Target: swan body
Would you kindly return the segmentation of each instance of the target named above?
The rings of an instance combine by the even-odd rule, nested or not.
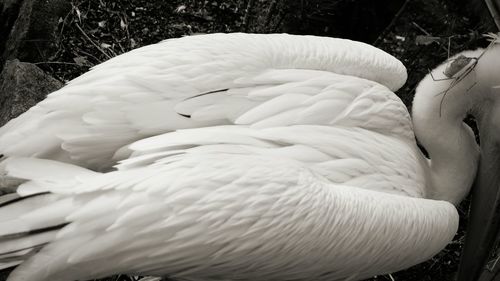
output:
[[[456,159],[437,149],[441,143],[424,138],[431,154],[431,160],[425,159],[416,145],[413,126],[405,106],[393,92],[405,82],[406,72],[401,63],[384,52],[364,44],[345,40],[307,36],[238,34],[216,34],[170,40],[116,57],[71,82],[23,115],[7,124],[0,132],[0,147],[7,157],[1,164],[8,177],[24,180],[17,190],[20,197],[7,198],[0,205],[0,267],[19,265],[9,277],[9,281],[90,279],[120,273],[168,276],[197,280],[357,280],[406,268],[430,258],[451,241],[458,227],[458,215],[454,206],[468,191],[475,175],[479,152],[469,129],[458,124],[456,144],[451,149],[462,148]],[[432,107],[440,100],[415,98],[414,113]],[[425,119],[414,127],[417,133],[427,132]],[[437,128],[447,133],[449,119],[441,119]],[[443,164],[441,157],[461,163]]]

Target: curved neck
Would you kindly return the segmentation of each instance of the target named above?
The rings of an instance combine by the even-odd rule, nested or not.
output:
[[[427,198],[449,201],[457,205],[468,193],[472,185],[475,176],[479,154],[479,148],[475,141],[474,135],[471,129],[462,121],[466,116],[471,104],[468,95],[458,94],[461,89],[454,89],[448,92],[442,104],[442,95],[436,94],[448,89],[450,81],[434,81],[431,77],[426,77],[419,86],[413,105],[413,119],[415,135],[427,151],[430,157],[427,184]],[[468,87],[465,80],[463,85],[459,87]]]

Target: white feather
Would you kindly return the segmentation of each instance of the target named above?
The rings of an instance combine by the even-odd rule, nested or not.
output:
[[[114,58],[94,68],[56,92],[21,116],[10,122],[0,130],[0,152],[7,156],[47,158],[80,165],[91,169],[106,171],[128,154],[116,153],[123,147],[139,139],[179,129],[226,124],[231,124],[247,111],[271,100],[264,108],[270,108],[279,102],[272,102],[273,97],[278,97],[285,93],[304,95],[315,95],[324,87],[342,81],[340,76],[353,75],[365,79],[371,79],[395,89],[402,85],[407,76],[401,63],[384,52],[362,43],[339,39],[279,34],[268,35],[230,34],[213,34],[165,41],[161,43],[145,47]],[[119,139],[112,138],[115,133],[107,130],[110,125],[118,125],[126,135]],[[284,120],[265,121],[255,114],[251,119],[259,120],[260,124],[283,124]],[[220,93],[198,96],[203,93],[226,89],[228,97]],[[72,136],[93,140],[85,142],[76,142]],[[193,118],[185,118],[175,111],[188,113]],[[354,82],[345,89],[359,90]],[[262,115],[268,117],[273,113],[263,110]],[[293,114],[288,112],[283,118]],[[273,109],[278,114],[280,109]]]
[[[11,274],[9,281],[69,280],[97,278],[117,273],[164,275],[193,280],[357,280],[405,268],[430,258],[449,242],[457,231],[458,213],[451,203],[423,198],[432,193],[431,169],[416,145],[408,112],[402,102],[390,91],[400,87],[407,76],[400,62],[380,51],[361,43],[325,38],[278,35],[215,34],[170,40],[114,58],[73,81],[0,131],[0,151],[8,151],[4,169],[12,176],[27,180],[18,190],[33,195],[6,201],[0,209],[0,235],[15,242],[0,242],[0,267],[27,259]],[[24,155],[45,157],[70,163],[64,164],[48,160],[11,158]],[[37,252],[23,252],[25,247],[36,247],[41,243],[49,243]],[[58,127],[54,121],[62,117],[68,126]],[[81,167],[108,170],[102,174]],[[33,194],[38,187],[44,194]],[[43,233],[31,237],[33,230]],[[42,141],[44,148],[35,148]]]

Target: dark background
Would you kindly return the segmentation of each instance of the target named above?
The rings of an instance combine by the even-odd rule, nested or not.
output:
[[[101,0],[49,0],[45,1],[27,0],[0,0],[0,69],[5,68],[0,77],[0,124],[18,115],[64,83],[89,70],[89,68],[126,51],[169,38],[199,33],[228,32],[238,32],[310,34],[346,38],[367,42],[381,48],[399,59],[406,65],[409,75],[407,84],[396,93],[410,107],[416,85],[428,71],[456,52],[487,45],[482,33],[498,32],[483,1],[425,0],[301,0],[297,1],[275,0],[152,0],[123,0],[119,1]],[[458,260],[463,242],[463,230],[467,217],[467,200],[459,208],[462,217],[461,228],[454,241],[443,251],[428,262],[394,274],[375,277],[371,280],[424,281],[429,280],[451,281],[457,269]],[[126,276],[115,276],[104,280],[136,280]],[[0,281],[6,277],[0,273]],[[29,64],[18,63],[15,59]]]

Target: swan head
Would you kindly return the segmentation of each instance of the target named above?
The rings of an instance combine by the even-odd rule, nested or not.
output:
[[[463,52],[453,57],[438,67],[421,82],[417,91],[428,92],[423,96],[415,97],[413,116],[422,120],[416,120],[415,127],[415,133],[424,135],[428,140],[435,139],[451,142],[457,142],[457,140],[446,140],[447,136],[440,128],[431,130],[430,136],[425,136],[429,126],[445,127],[451,123],[456,128],[466,127],[470,136],[470,129],[461,122],[469,114],[473,115],[477,121],[480,139],[479,154],[479,161],[473,165],[477,168],[475,180],[472,185],[472,201],[470,211],[465,243],[459,268],[457,281],[487,281],[496,280],[500,274],[500,264],[496,269],[496,274],[491,274],[484,269],[500,233],[500,44],[498,37],[487,48]],[[466,141],[477,150],[477,146],[472,136],[458,140],[464,146]],[[466,194],[472,183],[466,183],[469,187],[462,191],[461,197]],[[434,100],[431,106],[422,106],[422,103]],[[426,110],[416,114],[415,110]]]

